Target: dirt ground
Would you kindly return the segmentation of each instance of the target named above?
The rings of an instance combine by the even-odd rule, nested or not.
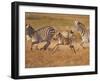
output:
[[[53,51],[52,49],[56,44],[57,43],[53,41],[49,47],[49,49],[47,50],[39,50],[33,49],[32,51],[30,50],[31,44],[31,40],[27,41],[25,41],[25,67],[28,68],[46,67],[50,67],[65,66],[76,66],[85,65],[89,65],[89,47],[85,48],[80,47],[79,45],[75,45],[76,55],[72,49],[70,49],[68,45],[61,45],[55,50],[57,51]],[[27,24],[31,24],[33,28],[37,29],[43,26],[50,25],[51,27],[51,25],[55,27],[60,31],[66,30],[71,28],[73,25],[73,21],[77,19],[82,22],[87,26],[85,27],[89,27],[89,16],[83,15],[68,15],[70,14],[66,15],[65,14],[63,15],[47,14],[28,13],[28,11],[25,15],[26,18],[25,23]],[[43,42],[43,44],[42,44],[37,45],[41,48],[44,44]]]

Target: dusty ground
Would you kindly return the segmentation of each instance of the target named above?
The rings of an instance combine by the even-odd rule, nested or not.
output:
[[[41,50],[42,51],[33,49],[33,51],[30,50],[31,42],[32,41],[24,41],[26,42],[25,45],[25,67],[27,68],[44,67],[50,67],[65,66],[69,66],[84,65],[88,65],[89,63],[89,48],[87,48],[83,49],[82,47],[78,46],[75,47],[75,48],[77,52],[76,55],[69,47],[69,46],[62,45],[58,47],[58,49],[54,52],[53,53],[52,49],[55,45],[57,43],[53,41],[49,47],[51,49],[45,50],[47,51]],[[26,18],[25,22],[31,24],[32,26],[33,27],[37,29],[41,27],[42,26],[50,25],[51,27],[51,25],[55,27],[60,31],[66,30],[71,28],[73,25],[73,21],[77,19],[82,22],[87,26],[85,27],[89,27],[89,16],[77,15],[63,15],[47,14],[42,14],[30,13],[26,13]],[[40,49],[43,45],[45,44],[40,44]],[[80,49],[77,49],[78,48]]]

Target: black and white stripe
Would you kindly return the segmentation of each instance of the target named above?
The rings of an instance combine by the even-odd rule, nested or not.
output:
[[[70,31],[66,32],[68,31],[62,32],[58,32],[55,37],[55,38],[58,42],[53,49],[54,49],[54,52],[56,50],[59,45],[67,45],[74,51],[75,55],[76,53],[74,46],[75,36],[73,31],[71,29]],[[66,34],[66,35],[65,36],[65,34]]]
[[[31,36],[33,35],[35,31],[33,27],[32,29],[32,27],[29,23],[29,25],[26,24],[25,32],[26,36],[27,41],[28,40],[33,37]]]
[[[85,30],[85,25],[82,23],[78,21],[75,21],[75,26],[76,30],[81,34],[82,37],[85,33],[86,29]]]
[[[29,35],[31,37],[32,41],[31,50],[34,44],[37,44],[41,42],[45,41],[46,43],[42,49],[46,50],[50,44],[51,42],[51,40],[55,33],[55,29],[53,27],[49,26],[43,27],[36,30],[32,29],[30,26],[25,30],[29,30],[25,32],[30,32],[26,34]],[[31,30],[32,30],[32,31],[31,32]]]
[[[78,33],[79,31],[81,38],[81,45],[83,48],[83,44],[89,43],[89,35],[90,37],[89,29],[86,28],[84,24],[78,21],[75,21],[75,27]]]

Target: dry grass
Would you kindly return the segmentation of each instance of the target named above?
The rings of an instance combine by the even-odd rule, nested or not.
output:
[[[78,53],[74,54],[73,50],[70,49],[69,46],[65,46],[63,45],[59,46],[59,47],[54,53],[52,52],[54,51],[50,50],[51,49],[55,46],[56,43],[53,41],[49,47],[50,49],[49,49],[45,51],[43,50],[39,51],[41,50],[34,50],[34,48],[32,52],[30,49],[31,43],[31,41],[24,41],[26,42],[25,45],[26,45],[25,50],[25,67],[27,68],[44,67],[49,67],[66,66],[71,66],[88,65],[89,63],[89,48],[82,49],[84,48],[77,46],[74,48],[78,51],[77,52]],[[27,11],[26,16],[26,18],[25,23],[29,23],[30,24],[36,29],[40,28],[40,27],[48,25],[56,27],[59,31],[63,31],[67,29],[70,29],[73,25],[74,20],[76,20],[76,19],[82,22],[87,26],[85,27],[89,27],[89,16],[83,15],[67,15],[63,14],[65,15],[51,14],[45,14],[29,13]],[[40,45],[40,49],[42,47],[41,43]],[[81,48],[78,50],[77,49],[77,48]]]

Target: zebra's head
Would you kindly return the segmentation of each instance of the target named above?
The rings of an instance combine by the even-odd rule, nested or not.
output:
[[[63,35],[59,32],[56,36],[57,38],[61,38],[62,36]]]
[[[80,21],[76,20],[74,22],[75,26],[77,26],[79,22]]]
[[[25,32],[26,38],[27,40],[31,39],[35,31],[33,27],[32,29],[32,26],[30,24],[26,24],[25,27]]]
[[[78,31],[78,25],[79,21],[77,20],[75,20],[74,23],[74,27],[75,31]]]
[[[61,32],[56,32],[56,33],[53,38],[53,40],[57,41],[59,38],[63,38],[61,37],[63,36]]]
[[[82,30],[84,25],[84,23],[83,25],[80,21],[76,20],[74,22],[75,31],[79,31],[77,32],[84,31]]]

